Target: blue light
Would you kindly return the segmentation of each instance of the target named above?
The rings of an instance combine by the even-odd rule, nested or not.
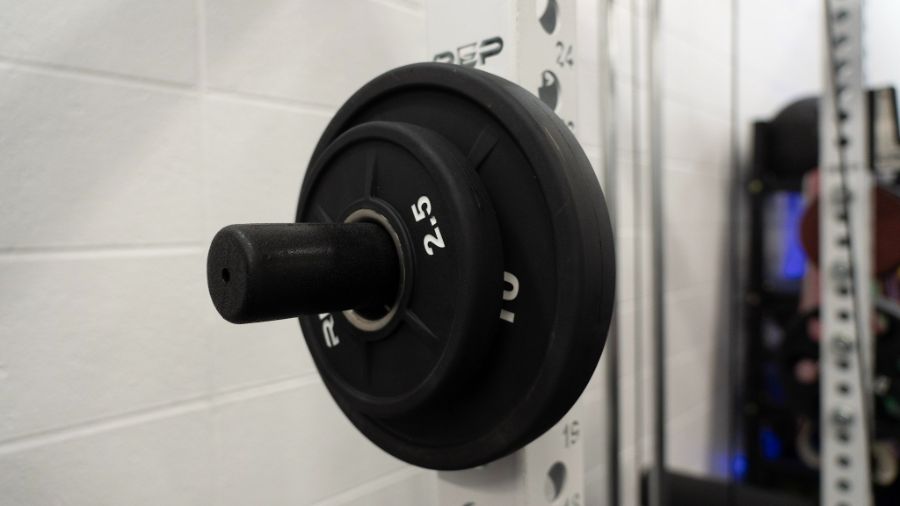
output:
[[[746,456],[742,454],[738,454],[733,458],[732,465],[732,470],[734,477],[738,479],[742,479],[746,475],[748,468],[748,462]]]
[[[786,402],[786,398],[781,376],[777,365],[773,363],[767,363],[764,368],[763,377],[765,389],[774,403],[783,404]]]
[[[787,194],[784,205],[785,216],[783,222],[784,255],[781,266],[781,274],[784,279],[795,280],[803,277],[805,270],[806,257],[801,243],[799,231],[804,208],[803,194],[795,192]]]
[[[781,457],[782,453],[782,442],[776,433],[771,428],[763,428],[760,433],[760,443],[762,447],[763,456],[768,460],[775,460]]]

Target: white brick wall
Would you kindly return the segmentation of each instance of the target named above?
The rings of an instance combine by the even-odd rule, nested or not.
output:
[[[114,2],[107,0],[84,0],[76,2],[60,2],[52,0],[38,0],[27,2],[3,0],[0,4],[0,56],[19,62],[35,62],[88,74],[99,73],[135,77],[156,81],[189,85],[197,80],[197,9],[193,2],[181,0],[159,0],[152,2],[125,0]]]
[[[730,292],[726,282],[728,271],[729,196],[732,184],[731,137],[731,75],[733,60],[731,2],[700,0],[670,0],[662,2],[661,48],[663,60],[663,144],[665,193],[666,330],[667,334],[667,435],[668,466],[678,470],[707,475],[726,474],[726,432],[730,407],[717,393],[727,392],[727,351],[729,344],[726,322]]]
[[[213,232],[229,222],[290,220],[306,163],[319,134],[338,105],[363,82],[388,68],[425,58],[424,12],[420,0],[193,0],[0,1],[0,221],[0,505],[282,504],[427,506],[435,500],[435,475],[406,466],[377,450],[344,421],[320,384],[294,321],[239,327],[222,322],[207,299],[204,275],[206,245]],[[664,0],[663,29],[666,216],[670,464],[696,472],[720,472],[722,406],[712,394],[721,377],[722,310],[729,178],[731,27],[730,1]],[[647,463],[650,420],[649,361],[652,324],[646,124],[636,145],[631,138],[633,100],[646,113],[646,0],[615,0],[613,45],[617,75],[619,187],[619,294],[624,505],[636,505],[637,459]],[[580,133],[592,161],[601,159],[596,117],[596,3],[579,0],[579,66]],[[605,504],[604,401],[601,371],[584,398],[588,505]],[[778,68],[760,76],[756,90],[780,86]],[[769,63],[742,56],[741,63],[755,70]],[[632,8],[638,12],[638,34],[632,33]],[[632,61],[632,41],[638,42],[638,61]],[[635,348],[643,348],[644,362],[636,363]]]
[[[727,376],[723,354],[727,336],[723,327],[727,303],[727,233],[731,176],[731,67],[733,63],[731,2],[695,0],[662,0],[661,37],[662,67],[662,121],[666,235],[663,247],[666,270],[667,411],[668,467],[698,474],[725,474],[725,431],[728,407],[717,392]],[[650,179],[647,128],[647,54],[648,0],[613,0],[611,14],[615,23],[612,43],[613,63],[616,69],[618,168],[618,309],[619,313],[621,428],[620,452],[622,505],[638,505],[639,472],[651,463],[652,389],[651,346],[654,312],[651,295]],[[588,462],[588,504],[605,504],[605,456]],[[590,410],[603,417],[602,395]],[[635,120],[641,126],[637,140],[631,135]],[[595,450],[606,451],[601,442]]]
[[[206,504],[429,505],[434,497],[434,474],[412,469],[375,448],[343,419],[316,375],[295,321],[238,327],[222,322],[209,302],[205,286],[205,253],[211,234],[226,223],[291,220],[310,151],[335,108],[359,85],[387,68],[424,59],[424,11],[416,0],[264,1],[205,0],[30,2],[0,0],[0,160],[0,363],[0,505],[199,505]]]

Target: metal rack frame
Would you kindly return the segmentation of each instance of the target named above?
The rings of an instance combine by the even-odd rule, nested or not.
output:
[[[860,0],[825,0],[824,84],[820,110],[820,258],[822,302],[822,337],[820,344],[821,447],[822,451],[821,504],[828,506],[852,505],[864,506],[873,504],[870,465],[870,440],[873,432],[872,381],[871,289],[872,243],[871,175],[867,158],[867,110],[862,71],[862,6]]]

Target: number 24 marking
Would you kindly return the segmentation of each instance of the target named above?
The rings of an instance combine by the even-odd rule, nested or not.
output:
[[[561,67],[570,66],[570,67],[574,65],[573,50],[573,46],[564,44],[562,41],[559,41],[555,44],[559,51],[556,59],[556,63]]]

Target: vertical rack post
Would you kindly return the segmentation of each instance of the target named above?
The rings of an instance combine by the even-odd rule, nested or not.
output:
[[[611,8],[614,0],[600,0],[598,12],[598,77],[600,140],[604,170],[604,190],[614,234],[618,233],[618,183],[616,101],[615,89],[616,77],[611,50],[612,33],[613,27]],[[619,382],[620,366],[619,325],[618,310],[614,309],[612,316],[605,352],[606,374],[605,378],[606,402],[603,413],[606,417],[607,477],[607,504],[611,506],[620,504],[621,499],[620,486],[620,469],[619,460],[621,431],[619,423],[620,407]]]
[[[862,70],[861,2],[857,0],[825,0],[824,83],[820,112],[820,195],[819,200],[822,339],[820,343],[822,455],[821,498],[823,505],[832,506],[848,505],[865,506],[872,504],[870,460],[870,438],[873,432],[873,420],[871,378],[872,354],[871,320],[872,218],[871,202],[872,180],[866,154],[868,134]]]
[[[427,43],[429,54],[434,61],[479,68],[515,82],[539,96],[574,131],[579,120],[576,89],[575,0],[426,0]],[[560,422],[541,437],[515,454],[476,469],[438,473],[438,504],[449,506],[529,506],[534,505],[585,506],[584,471],[584,425],[582,401],[578,401]]]
[[[654,414],[653,433],[654,450],[653,471],[650,477],[650,505],[655,506],[664,506],[667,502],[665,471],[666,467],[666,373],[665,304],[665,264],[664,251],[665,241],[663,148],[662,141],[662,113],[661,0],[650,0],[649,25],[647,46],[648,50],[648,79],[649,105],[647,117],[649,129],[649,155],[651,195],[652,235],[653,307],[655,314],[653,332]]]

